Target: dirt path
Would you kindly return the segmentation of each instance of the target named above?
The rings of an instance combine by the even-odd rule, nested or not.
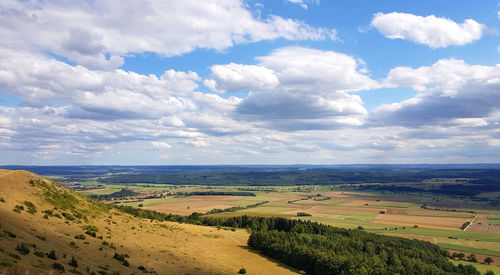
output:
[[[463,231],[467,231],[471,226],[472,224],[473,226],[474,221],[478,218],[479,214],[477,214],[477,216],[476,214],[472,220],[471,220],[469,224]]]

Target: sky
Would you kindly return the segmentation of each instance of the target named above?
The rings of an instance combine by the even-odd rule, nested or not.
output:
[[[500,1],[428,0],[415,1],[379,0],[322,1],[318,0],[144,0],[136,1],[2,0],[0,4],[0,165],[89,165],[114,164],[118,165],[325,164],[500,163]]]

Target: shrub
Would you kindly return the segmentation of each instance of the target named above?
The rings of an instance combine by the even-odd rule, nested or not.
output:
[[[74,217],[78,218],[79,219],[85,218],[85,216],[84,216],[80,213],[79,212],[75,212],[74,214],[73,212]]]
[[[91,225],[87,225],[82,227],[86,234],[91,236],[96,237],[97,235],[96,233],[98,232],[98,228],[95,226]]]
[[[71,241],[69,245],[71,247],[75,249],[80,247],[73,241]]]
[[[0,202],[5,202],[5,199],[2,197],[0,197]]]
[[[129,267],[130,266],[129,262],[125,259],[124,258],[123,265]]]
[[[246,274],[246,269],[245,268],[241,268],[238,273],[241,274]]]
[[[44,256],[44,253],[38,250],[35,250],[34,252],[34,256],[35,255],[39,257],[44,258],[45,254]]]
[[[18,260],[21,259],[20,256],[14,253],[10,253],[9,256],[13,258],[18,259]]]
[[[364,227],[360,225],[356,228],[359,230],[364,230]]]
[[[45,236],[35,235],[35,237],[41,240],[46,241],[46,237]]]
[[[73,255],[72,257],[68,264],[71,266],[76,267],[78,267],[78,263],[76,259],[75,259]]]
[[[297,212],[297,214],[296,215],[300,217],[301,216],[312,216],[312,215],[307,213],[301,212]]]
[[[75,238],[76,239],[84,240],[87,238],[82,234],[78,234],[80,235],[76,235]]]
[[[138,269],[144,272],[146,272],[146,268],[142,265],[140,265],[139,264]]]
[[[63,217],[70,221],[74,221],[75,219],[76,218],[72,215],[68,213],[62,212],[64,213],[61,213]]]
[[[46,256],[51,259],[56,260],[57,260],[57,258],[56,254],[54,250],[53,250],[48,253],[46,253]]]
[[[24,206],[20,205],[16,205],[14,209],[13,210],[14,212],[19,213],[24,210]]]
[[[385,214],[386,212],[382,210],[383,211],[379,211],[379,214]]]
[[[31,214],[35,214],[37,211],[35,206],[32,202],[28,201],[24,201],[24,206],[25,204],[28,208],[27,212]]]
[[[130,256],[127,254],[120,254],[115,252],[115,253],[113,257],[115,259],[122,262],[126,261],[126,257],[127,258]]]
[[[7,234],[8,237],[12,238],[16,238],[16,234],[13,233],[9,231],[5,230],[2,231],[6,234]]]
[[[52,266],[53,269],[63,272],[65,271],[65,269],[63,265],[57,262],[54,262]]]
[[[25,243],[21,243],[16,246],[16,250],[23,255],[25,255],[29,254],[30,250],[27,244]]]

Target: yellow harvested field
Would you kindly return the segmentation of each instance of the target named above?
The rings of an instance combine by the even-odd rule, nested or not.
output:
[[[181,215],[189,215],[194,212],[204,213],[211,210],[215,208],[223,209],[235,206],[233,203],[237,201],[239,197],[235,196],[189,196],[190,201],[186,201],[171,203],[167,203],[158,205],[150,206],[145,206],[144,209],[147,209],[165,213],[169,213]],[[251,203],[243,203],[240,205],[244,206]]]
[[[454,230],[461,230],[460,228],[468,219],[464,218],[444,217],[418,216],[413,216],[394,214],[383,214],[377,216],[372,222],[387,224],[392,224],[410,226],[416,225],[429,228],[443,229]]]

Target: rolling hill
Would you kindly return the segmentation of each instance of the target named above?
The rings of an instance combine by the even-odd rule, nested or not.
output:
[[[151,220],[138,218],[81,195],[56,182],[26,171],[0,170],[0,273],[27,274],[50,274],[56,270],[80,274],[141,274],[145,273],[168,274],[236,274],[241,268],[245,268],[248,274],[292,274],[297,272],[250,250],[246,244],[250,233],[244,230],[226,230],[210,227]]]

